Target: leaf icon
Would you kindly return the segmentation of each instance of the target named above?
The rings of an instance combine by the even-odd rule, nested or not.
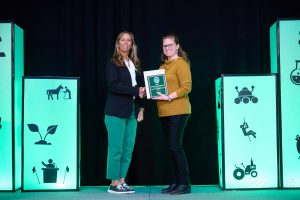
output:
[[[56,132],[57,126],[58,125],[53,125],[49,126],[47,130],[47,134],[54,134]]]
[[[37,125],[35,124],[28,124],[28,126],[30,130],[30,131],[35,132],[39,132],[39,129]]]

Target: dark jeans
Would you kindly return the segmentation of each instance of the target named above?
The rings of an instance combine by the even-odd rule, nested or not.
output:
[[[159,118],[162,126],[163,130],[167,135],[168,142],[169,152],[171,156],[171,165],[170,169],[171,175],[171,183],[180,184],[190,184],[190,178],[188,166],[185,153],[182,147],[182,140],[185,126],[190,116],[189,114],[185,114],[183,115],[177,115],[173,116],[161,117]]]

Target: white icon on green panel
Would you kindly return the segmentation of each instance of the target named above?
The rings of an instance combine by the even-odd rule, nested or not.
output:
[[[300,137],[299,135],[296,135],[296,141],[297,141],[296,145],[298,153],[300,154]],[[300,159],[300,155],[299,155],[298,159]]]
[[[242,165],[244,169],[241,168],[235,165],[236,169],[234,170],[233,175],[235,179],[239,180],[243,179],[245,175],[250,175],[254,178],[257,177],[256,165],[254,164],[252,159],[251,158],[251,163],[245,167],[243,163],[240,164]]]
[[[32,132],[36,132],[38,133],[40,137],[40,141],[34,143],[36,144],[47,145],[51,145],[51,143],[49,143],[45,140],[46,138],[49,134],[51,135],[55,134],[56,130],[58,125],[52,125],[47,128],[47,132],[45,136],[44,137],[43,139],[42,136],[37,125],[35,124],[27,124],[29,128],[30,131]]]
[[[43,171],[43,183],[57,183],[57,179],[58,173],[59,168],[57,167],[56,162],[55,164],[51,158],[50,160],[49,158],[48,163],[46,163],[43,161],[41,162],[44,167],[40,169]],[[40,180],[35,166],[32,168],[32,172],[36,174],[37,180],[40,185]],[[66,173],[69,172],[69,168],[67,165],[65,171],[64,175],[63,184],[65,183]]]
[[[5,53],[0,51],[0,57],[5,57]],[[2,38],[0,36],[0,44],[2,42]]]
[[[60,85],[55,89],[49,89],[46,91],[48,98],[49,101],[50,99],[53,100],[53,95],[55,96],[56,94],[56,98],[58,101],[60,93],[64,93],[63,99],[71,99],[71,92],[66,85],[64,88],[62,85]]]
[[[244,121],[242,125],[240,125],[240,129],[241,128],[244,135],[244,136],[248,136],[249,140],[251,141],[250,135],[251,136],[252,134],[253,138],[256,138],[256,132],[255,132],[251,130],[247,131],[248,127],[249,128],[248,124],[245,120],[245,119],[244,117]]]
[[[238,91],[238,86],[235,87],[235,88],[238,93],[238,97],[236,98],[235,98],[234,102],[237,104],[241,103],[239,102],[244,102],[246,104],[250,101],[254,102],[252,103],[256,103],[258,102],[258,98],[252,95],[254,88],[254,86],[251,86],[252,90],[251,91],[246,87],[242,88],[242,90],[240,91]]]
[[[291,80],[294,84],[299,85],[300,85],[300,60],[296,60],[296,68],[291,72],[290,77]]]

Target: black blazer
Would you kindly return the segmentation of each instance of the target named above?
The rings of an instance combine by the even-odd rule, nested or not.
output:
[[[105,114],[121,118],[127,118],[132,114],[133,103],[135,103],[135,112],[136,118],[140,107],[143,107],[143,103],[139,97],[139,87],[144,86],[144,83],[142,74],[136,71],[136,77],[137,85],[133,87],[129,70],[126,66],[118,66],[111,61],[113,60],[108,60],[106,68],[106,74],[108,86],[108,95],[106,103],[104,112]]]

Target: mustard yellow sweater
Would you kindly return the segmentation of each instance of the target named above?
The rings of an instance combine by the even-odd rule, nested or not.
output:
[[[172,100],[171,102],[167,101],[157,101],[158,114],[160,118],[161,117],[184,114],[191,114],[191,106],[188,95],[191,91],[192,87],[192,81],[190,68],[189,64],[182,58],[180,57],[171,61],[167,61],[160,66],[160,69],[165,69],[168,93],[169,94],[176,92],[177,98]]]

